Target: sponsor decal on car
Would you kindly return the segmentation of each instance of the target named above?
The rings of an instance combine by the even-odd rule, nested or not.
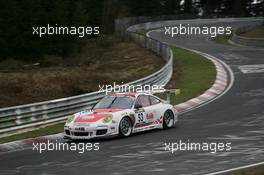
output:
[[[146,113],[146,118],[149,119],[153,119],[154,117],[155,116],[151,113],[147,114]]]

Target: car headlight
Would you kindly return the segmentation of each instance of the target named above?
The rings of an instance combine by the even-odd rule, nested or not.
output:
[[[109,114],[105,116],[102,121],[104,123],[108,123],[112,120],[113,116]]]
[[[70,115],[69,117],[68,115],[66,122],[67,124],[72,122],[74,118],[74,115]]]

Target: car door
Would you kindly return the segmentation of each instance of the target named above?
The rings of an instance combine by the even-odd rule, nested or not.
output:
[[[149,95],[150,104],[149,109],[153,115],[153,120],[156,121],[160,122],[162,119],[164,109],[163,109],[162,105],[161,100],[152,95]]]
[[[135,106],[140,106],[139,108],[135,108],[136,122],[134,123],[138,126],[147,126],[147,125],[152,123],[154,120],[153,108],[151,106],[150,102],[149,95],[139,95],[136,100]]]

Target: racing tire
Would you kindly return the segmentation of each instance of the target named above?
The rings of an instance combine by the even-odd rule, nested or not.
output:
[[[123,117],[120,122],[119,125],[119,136],[123,137],[127,137],[131,135],[132,131],[132,126],[133,128],[131,120],[127,117]]]
[[[167,110],[164,114],[163,119],[163,128],[166,129],[174,127],[174,114],[171,110]]]

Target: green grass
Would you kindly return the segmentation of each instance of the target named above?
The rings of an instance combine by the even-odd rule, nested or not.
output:
[[[260,38],[264,38],[264,26],[260,26],[256,27],[249,31],[242,34],[240,35],[246,37]],[[232,35],[233,34],[227,35],[229,34],[221,34],[223,35],[218,35],[214,38],[212,38],[213,41],[217,43],[221,44],[232,45],[227,41],[231,39]]]
[[[173,88],[171,89],[177,88],[181,90],[181,93],[178,95],[171,94],[171,104],[177,104],[185,101],[201,94],[208,89],[209,89],[214,82],[216,74],[215,67],[211,61],[196,53],[184,49],[171,46],[173,50],[174,58],[174,70],[173,75],[170,81],[166,86],[166,88]],[[215,39],[215,41],[224,44],[229,44],[228,41],[231,37],[231,35],[225,35],[218,35]],[[152,30],[158,29],[160,28],[153,28],[148,30],[142,29],[137,31],[138,34],[144,35],[148,32]],[[165,95],[158,94],[158,96],[164,99],[166,98]]]
[[[136,33],[140,35],[144,35],[145,36],[148,31],[149,31],[151,30],[142,29],[138,30],[134,33]],[[154,29],[150,29],[152,30]]]
[[[236,171],[225,174],[228,175],[263,175],[264,173],[264,165],[259,165],[261,166],[251,167],[253,168],[248,168],[241,170]]]
[[[63,129],[64,123],[58,123],[60,124],[56,124],[48,126],[34,130],[26,132],[21,133],[19,134],[15,134],[13,135],[0,138],[0,144],[17,140],[29,138],[32,138],[40,136],[48,135],[52,134],[59,133],[63,132]]]
[[[155,28],[146,29],[142,29],[135,31],[135,33],[146,36],[146,34],[150,31],[156,30],[164,28],[164,26]]]
[[[229,34],[223,34],[221,35],[217,35],[215,38],[211,39],[217,43],[221,44],[225,44],[229,45],[231,44],[227,41],[231,39],[232,35],[232,34],[227,35]]]
[[[215,80],[216,72],[214,65],[211,61],[196,53],[187,50],[182,48],[172,47],[174,56],[174,70],[173,75],[170,81],[166,86],[168,88],[177,88],[181,90],[181,92],[179,95],[171,94],[171,103],[176,104],[180,103],[197,96],[201,94],[205,91],[211,87]],[[165,96],[160,96],[163,98]]]
[[[256,27],[255,27],[251,30],[240,35],[247,37],[260,38],[264,38],[264,26],[258,26]]]
[[[166,87],[169,88],[179,88],[182,92],[178,95],[171,95],[171,104],[177,104],[184,101],[201,94],[209,88],[210,88],[213,83],[215,79],[216,72],[213,63],[202,56],[193,52],[180,48],[172,47],[174,56],[174,70],[172,78]],[[31,131],[1,138],[0,139],[0,143],[4,143],[16,140],[35,137],[52,134],[63,132],[63,128],[64,122],[59,124],[55,124]],[[164,96],[160,96],[163,98]]]

